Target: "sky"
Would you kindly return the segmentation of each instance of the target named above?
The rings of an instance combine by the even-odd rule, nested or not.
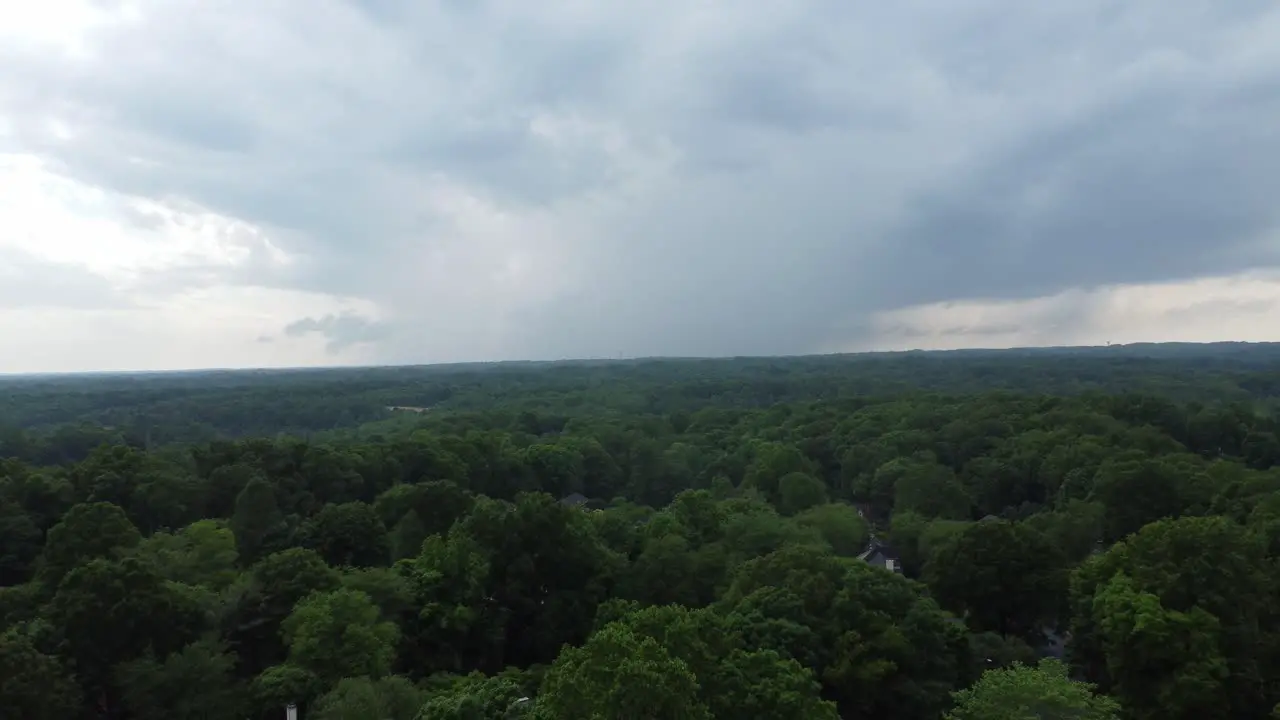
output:
[[[0,372],[382,364],[586,357],[796,354],[890,349],[1280,339],[1280,5],[1273,0],[1083,0],[1019,3],[990,0],[752,0],[648,0],[641,2],[474,0],[0,0]]]

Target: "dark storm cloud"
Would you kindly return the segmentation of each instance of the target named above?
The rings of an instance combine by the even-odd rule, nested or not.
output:
[[[1280,188],[1280,136],[1257,120],[1221,111],[1210,98],[1172,92],[1152,97],[1138,97],[1066,127],[1047,129],[920,196],[910,205],[909,220],[889,234],[876,262],[878,281],[869,286],[868,301],[887,307],[961,297],[1019,298],[1051,294],[1070,287],[1169,280],[1227,273],[1276,261],[1276,246],[1255,244],[1260,236],[1278,227],[1280,216],[1267,188]],[[1266,96],[1262,87],[1253,98],[1260,116],[1280,117],[1280,95]]]
[[[1032,298],[1075,288],[1199,277],[1275,263],[1280,185],[1280,8],[1263,1],[1000,3],[989,0],[858,5],[835,1],[732,3],[421,3],[363,0],[277,3],[229,12],[204,3],[145,4],[142,23],[102,32],[97,65],[0,49],[0,108],[16,129],[7,143],[59,162],[68,175],[147,198],[179,196],[264,227],[296,262],[241,272],[237,280],[369,299],[386,315],[386,327],[333,316],[303,321],[292,331],[378,344],[387,360],[452,359],[456,357],[769,353],[810,351],[875,332],[872,313],[942,300]],[[991,327],[957,326],[952,335],[992,336],[1009,328],[1003,321]],[[76,126],[71,139],[49,134],[50,116]]]

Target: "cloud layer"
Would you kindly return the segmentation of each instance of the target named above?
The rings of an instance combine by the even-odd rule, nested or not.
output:
[[[1237,314],[1280,329],[1269,292],[1280,246],[1280,9],[1271,0],[998,4],[992,0],[921,0],[867,5],[832,0],[651,3],[282,0],[260,3],[52,0],[0,8],[0,184],[26,193],[22,203],[0,197],[0,276],[22,278],[0,290],[0,330],[12,337],[33,311],[56,314],[67,337],[35,357],[96,339],[93,312],[114,312],[137,347],[117,364],[171,366],[195,361],[172,347],[182,331],[226,338],[225,364],[416,362],[527,357],[788,353],[878,347],[1076,342],[1095,336],[1098,303],[1110,307],[1105,332],[1121,343],[1165,326],[1180,339],[1225,339],[1221,322],[1186,338],[1185,306],[1227,293]],[[999,307],[1006,334],[962,330],[955,308]],[[1098,298],[1160,296],[1167,307],[1126,316],[1132,305]],[[33,369],[16,349],[0,369]]]

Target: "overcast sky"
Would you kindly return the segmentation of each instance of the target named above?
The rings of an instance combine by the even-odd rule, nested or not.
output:
[[[0,0],[0,371],[140,369],[666,355],[792,354],[867,349],[982,347],[1172,340],[1280,340],[1280,4],[1272,0],[897,0],[679,0],[438,0]]]

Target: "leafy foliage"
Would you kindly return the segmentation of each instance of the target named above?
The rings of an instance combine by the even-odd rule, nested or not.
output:
[[[1110,698],[1094,695],[1089,684],[1069,680],[1066,667],[1055,660],[1043,660],[1036,666],[1016,664],[1008,668],[989,671],[973,686],[956,693],[956,707],[946,716],[948,720],[1022,720],[1033,717],[1045,720],[1119,720],[1119,705]]]
[[[906,720],[1032,718],[1267,718],[1280,703],[1280,434],[1275,347],[1160,347],[1008,353],[550,364],[0,380],[0,456],[0,718],[277,718],[293,702],[306,718],[476,719],[543,718],[822,718]]]

